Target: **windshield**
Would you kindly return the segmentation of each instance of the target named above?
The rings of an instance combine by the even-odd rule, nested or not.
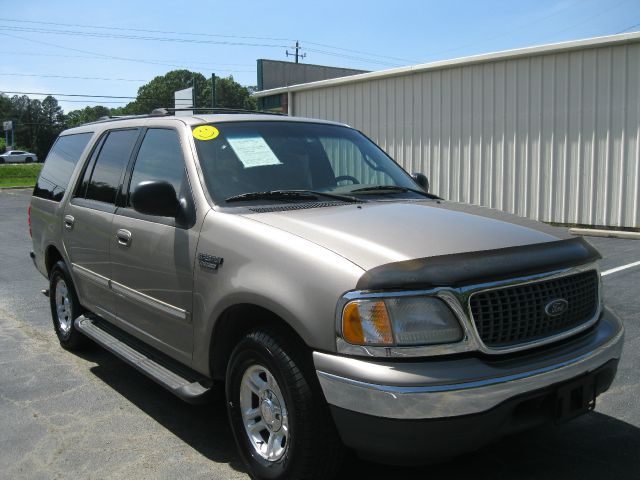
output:
[[[309,197],[302,195],[273,195],[274,191],[302,191],[323,192],[368,199],[380,196],[396,198],[424,198],[424,195],[411,191],[419,188],[409,175],[379,148],[358,131],[345,127],[326,124],[266,121],[262,122],[241,122],[215,123],[193,127],[193,134],[205,182],[212,197],[217,204],[225,204],[228,199],[264,203],[291,201],[308,201]],[[268,192],[272,195],[243,195]],[[388,189],[374,188],[381,186],[393,187]]]

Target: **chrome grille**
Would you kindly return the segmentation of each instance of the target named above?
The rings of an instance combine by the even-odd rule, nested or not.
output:
[[[472,295],[469,300],[471,313],[476,328],[481,339],[486,346],[495,348],[512,346],[522,343],[531,342],[559,334],[589,321],[596,313],[598,306],[598,276],[595,270],[543,281],[484,291]],[[552,301],[564,298],[568,303],[566,311],[553,317],[544,310]]]

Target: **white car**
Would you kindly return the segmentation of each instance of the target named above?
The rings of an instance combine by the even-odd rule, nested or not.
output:
[[[7,163],[28,163],[39,162],[36,154],[24,151],[14,150],[10,150],[0,156],[0,164]]]

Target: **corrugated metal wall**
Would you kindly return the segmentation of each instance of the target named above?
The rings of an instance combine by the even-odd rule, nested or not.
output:
[[[327,87],[293,92],[293,114],[339,121],[361,129],[409,171],[421,171],[428,175],[434,193],[451,200],[484,205],[540,220],[567,223],[632,227],[640,227],[639,197],[640,193],[640,43],[631,43],[465,65]]]

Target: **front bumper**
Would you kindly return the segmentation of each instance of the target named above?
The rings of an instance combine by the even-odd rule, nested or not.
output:
[[[515,410],[521,399],[527,400],[531,396],[546,398],[555,391],[557,386],[584,375],[594,375],[606,366],[598,381],[597,394],[607,389],[613,379],[622,350],[624,330],[620,319],[605,307],[597,324],[589,331],[554,347],[503,358],[471,357],[431,358],[420,361],[381,361],[377,359],[360,359],[314,352],[313,358],[321,387],[334,415],[338,429],[348,445],[360,449],[354,436],[355,425],[379,420],[388,425],[403,426],[396,432],[404,437],[411,436],[409,425],[431,420],[430,424],[448,425],[465,416],[482,415],[489,418],[503,407],[511,405],[507,410]],[[388,445],[402,443],[402,438],[391,438],[387,436],[384,442]],[[487,428],[497,430],[497,425],[481,423]],[[392,427],[387,433],[396,431]]]

